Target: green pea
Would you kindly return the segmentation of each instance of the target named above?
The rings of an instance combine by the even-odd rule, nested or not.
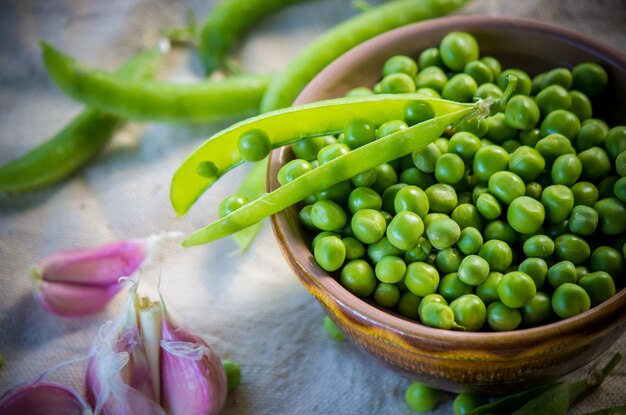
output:
[[[397,286],[394,284],[382,283],[381,281],[377,286],[374,292],[374,299],[375,303],[384,307],[390,308],[394,306],[398,303],[400,296],[400,292]]]
[[[382,194],[382,209],[391,213],[395,213],[395,208],[394,206],[395,198],[399,191],[405,187],[407,187],[407,185],[403,183],[396,183],[386,188]]]
[[[407,56],[403,55],[395,55],[390,58],[384,63],[383,68],[383,75],[385,76],[396,73],[404,73],[408,75],[413,76],[417,73],[418,67],[416,62],[411,58]]]
[[[436,255],[436,264],[437,268],[440,273],[446,274],[458,271],[460,265],[463,258],[459,250],[453,247],[449,247],[438,251]]]
[[[626,126],[616,126],[609,130],[605,138],[605,144],[606,150],[609,155],[612,159],[616,159],[620,153],[626,150]]]
[[[626,232],[626,222],[624,219],[626,216],[626,205],[619,199],[613,197],[601,199],[592,206],[598,212],[599,218],[599,227],[601,232],[608,235],[617,235]]]
[[[567,187],[563,185],[551,185],[544,189],[541,196],[541,202],[545,209],[547,220],[552,223],[562,223],[570,214],[574,205],[574,197],[572,191]]]
[[[461,230],[458,224],[451,219],[447,218],[440,218],[432,221],[426,229],[427,236],[434,248],[441,249],[446,248],[456,243],[460,236]]]
[[[624,151],[619,154],[615,160],[615,167],[617,174],[621,177],[626,177],[626,151]]]
[[[295,159],[290,161],[281,167],[278,172],[277,175],[278,182],[283,185],[314,169],[311,164],[307,161],[303,159]]]
[[[478,252],[483,243],[483,238],[479,230],[473,227],[467,227],[462,230],[460,236],[457,242],[457,245],[462,253],[467,254],[465,255],[475,254]]]
[[[568,233],[567,221],[566,220],[556,223],[549,223],[545,224],[545,234],[549,236],[550,238],[554,239],[561,235]]]
[[[389,163],[384,163],[379,165],[375,168],[376,174],[376,178],[375,182],[371,186],[371,188],[378,193],[381,194],[390,186],[398,182],[398,178],[397,174],[394,169]]]
[[[507,211],[507,220],[510,226],[517,232],[525,234],[531,234],[537,232],[542,225],[545,219],[545,210],[543,205],[536,200],[526,196],[521,196],[512,201]]]
[[[344,128],[344,143],[351,149],[358,148],[375,140],[376,136],[374,127],[368,122],[362,119],[357,118],[349,121]]]
[[[448,139],[444,137],[440,137],[435,140],[432,142],[438,146],[442,153],[443,154],[448,152]]]
[[[549,284],[554,288],[559,286],[564,283],[576,283],[577,274],[575,266],[573,262],[566,260],[555,263],[548,269],[547,278]]]
[[[468,285],[461,281],[458,275],[458,272],[454,272],[445,275],[440,281],[439,286],[437,290],[440,295],[447,301],[451,301],[464,295],[473,293],[473,286]]]
[[[592,147],[579,153],[578,158],[582,166],[582,177],[588,180],[598,180],[608,175],[611,171],[611,162],[605,150],[600,147]]]
[[[531,128],[533,129],[524,130],[520,132],[518,138],[521,145],[530,147],[534,148],[539,141],[542,137],[541,136],[540,130],[536,128]]]
[[[572,77],[572,73],[568,69],[563,67],[558,67],[560,68],[555,68],[545,73],[541,83],[541,88],[544,89],[548,87],[553,85],[557,85],[562,87],[567,90],[571,88],[573,81]]]
[[[464,203],[458,205],[453,211],[451,215],[451,219],[455,221],[459,226],[462,230],[468,227],[472,227],[478,229],[483,229],[483,221],[477,208],[473,205],[469,203]]]
[[[446,305],[448,305],[448,303],[444,297],[439,294],[428,294],[422,298],[418,309],[418,313],[421,314],[423,307],[429,303],[433,302],[436,303],[440,303]]]
[[[437,91],[431,88],[426,87],[422,87],[416,89],[415,93],[426,97],[436,98],[440,99],[441,97],[440,93]]]
[[[488,186],[490,193],[494,195],[500,201],[506,204],[510,204],[515,199],[525,194],[525,185],[522,179],[514,173],[507,171],[499,171],[491,175],[488,181]]]
[[[408,211],[402,211],[395,216],[387,228],[386,233],[388,239],[393,245],[402,250],[408,250],[417,244],[424,231],[424,225],[421,218],[415,213]]]
[[[450,329],[459,327],[455,321],[454,314],[450,306],[441,303],[429,302],[421,308],[420,316],[421,322],[430,327],[445,329]]]
[[[362,209],[355,212],[351,219],[351,227],[355,237],[362,243],[372,244],[381,239],[384,235],[387,227],[385,219],[380,211],[372,209]]]
[[[359,210],[364,209],[369,209],[380,210],[382,206],[382,198],[376,192],[369,188],[365,187],[358,187],[351,191],[349,196],[348,203],[349,210],[353,214]]]
[[[511,308],[505,305],[500,301],[494,301],[487,308],[487,322],[490,328],[495,331],[512,331],[520,325],[522,317],[519,309]]]
[[[250,201],[246,196],[239,194],[233,194],[224,199],[219,205],[218,210],[218,216],[221,218],[226,216],[241,207],[250,202]]]
[[[340,268],[344,263],[346,256],[346,250],[342,240],[335,236],[328,236],[319,240],[316,244],[314,250],[314,256],[317,263],[326,271],[331,272]]]
[[[573,85],[574,89],[581,91],[590,97],[597,97],[603,92],[607,85],[608,81],[608,76],[603,67],[596,63],[586,62],[588,63],[582,63],[574,67],[572,71]]]
[[[410,126],[417,124],[435,117],[435,113],[431,105],[424,101],[417,101],[412,101],[407,104],[404,111],[404,119],[405,125]]]
[[[345,336],[341,330],[337,326],[329,316],[324,316],[323,324],[326,334],[332,339],[340,341],[345,340]]]
[[[514,96],[508,101],[505,112],[505,122],[509,127],[521,130],[532,128],[538,123],[540,116],[539,108],[533,99],[527,96],[521,95]]]
[[[503,93],[501,89],[496,85],[492,83],[488,82],[478,86],[473,98],[485,99],[490,98],[497,99],[501,97]]]
[[[527,73],[519,69],[506,69],[500,73],[497,79],[497,84],[500,89],[504,91],[508,84],[508,75],[514,75],[517,79],[517,85],[513,95],[530,95],[531,91],[531,80]]]
[[[576,280],[579,281],[585,276],[589,274],[591,272],[590,271],[586,266],[582,265],[577,265],[576,267],[576,271],[577,275]]]
[[[473,172],[476,177],[481,180],[487,181],[492,174],[506,169],[510,158],[509,154],[502,147],[494,145],[487,145],[489,146],[479,148],[473,159]]]
[[[432,47],[423,50],[419,55],[418,60],[418,67],[423,69],[428,67],[433,66],[443,67],[444,65],[439,52],[439,48]]]
[[[490,271],[489,265],[486,260],[479,256],[471,254],[467,256],[462,260],[458,270],[459,279],[467,285],[476,286],[482,284],[486,279]]]
[[[491,56],[484,56],[479,60],[482,62],[487,65],[490,69],[494,77],[494,79],[498,77],[500,75],[501,71],[501,65],[499,61],[495,58]]]
[[[454,71],[462,71],[466,64],[471,61],[479,59],[479,46],[475,38],[468,33],[462,32],[449,32],[442,40],[439,46],[440,55],[443,62],[447,67]]]
[[[361,258],[365,253],[365,248],[363,244],[355,238],[351,236],[343,238],[343,242],[346,249],[346,259],[350,260],[355,259]]]
[[[419,240],[415,246],[405,252],[404,259],[405,263],[408,264],[414,262],[422,262],[426,261],[428,257],[432,250],[432,246],[429,240],[421,236]]]
[[[471,102],[475,93],[476,93],[478,86],[475,80],[470,75],[463,73],[459,73],[450,78],[444,86],[441,93],[442,97],[445,99],[461,102]]]
[[[455,320],[458,325],[463,327],[468,331],[479,331],[485,323],[486,319],[486,307],[482,300],[477,296],[473,294],[466,294],[456,299],[450,303],[450,307],[453,311]]]
[[[348,97],[362,97],[374,95],[374,93],[370,88],[364,87],[356,87],[347,92],[345,96]]]
[[[325,237],[332,236],[341,237],[340,233],[329,231],[322,231],[316,235],[313,239],[311,243],[312,250],[313,249],[314,249],[318,241]]]
[[[539,152],[533,148],[524,145],[516,149],[510,156],[508,164],[509,170],[517,175],[525,181],[534,180],[541,174],[545,166],[545,160]]]
[[[301,224],[306,228],[312,231],[319,231],[319,230],[315,225],[312,220],[311,214],[312,210],[312,205],[305,205],[299,212],[299,219]]]
[[[499,300],[497,288],[502,278],[503,274],[499,272],[495,271],[491,271],[488,275],[485,281],[476,287],[476,296],[477,294],[486,305]]]
[[[603,178],[599,181],[598,186],[599,198],[602,199],[608,198],[616,196],[614,192],[615,185],[619,179],[619,176],[610,175]]]
[[[372,186],[375,182],[377,176],[376,169],[369,169],[352,177],[350,180],[354,187],[368,187]]]
[[[429,88],[441,94],[441,92],[448,81],[448,78],[446,74],[441,68],[435,66],[431,66],[422,69],[416,76],[415,79],[416,88]]]
[[[424,262],[415,262],[408,265],[406,271],[404,278],[404,283],[409,291],[415,295],[421,297],[435,293],[439,284],[440,280],[439,274],[436,268]]]
[[[405,129],[409,126],[402,120],[392,120],[386,122],[379,126],[379,127],[376,131],[376,138],[380,138],[385,137],[392,134]]]
[[[316,227],[322,230],[332,231],[342,228],[347,222],[347,216],[343,208],[336,203],[330,200],[319,200],[313,204],[311,211],[311,220]]]
[[[428,187],[425,191],[429,204],[429,211],[437,213],[451,213],[457,205],[458,201],[456,192],[452,186],[442,183],[437,183]]]
[[[516,240],[518,235],[514,229],[505,221],[497,219],[492,221],[488,222],[484,229],[484,239],[488,241],[494,239],[502,240],[511,246]]]
[[[554,184],[560,184],[568,186],[573,185],[579,178],[582,172],[583,166],[580,160],[574,154],[563,154],[556,158],[552,166],[551,173],[552,180]]]
[[[399,178],[399,182],[407,184],[416,186],[423,189],[428,187],[434,183],[434,177],[430,174],[424,173],[419,170],[415,167],[411,167],[403,171]]]
[[[409,291],[405,291],[400,297],[397,304],[397,308],[399,313],[403,316],[416,320],[420,317],[418,312],[421,302],[421,298],[415,295]]]
[[[598,201],[599,197],[599,192],[597,188],[593,183],[582,181],[576,183],[570,188],[572,192],[574,197],[574,201],[575,205],[582,205],[591,207]]]
[[[317,155],[317,160],[319,163],[319,165],[322,165],[329,161],[342,155],[346,154],[350,151],[350,147],[345,144],[341,143],[335,143],[327,145],[321,148]]]
[[[588,97],[583,93],[579,91],[573,90],[569,92],[571,103],[569,110],[573,113],[582,121],[588,119],[592,117],[592,105]]]
[[[532,78],[531,83],[531,95],[537,95],[541,90],[541,84],[546,74],[545,72],[536,75]]]
[[[511,247],[506,242],[494,239],[485,242],[478,252],[478,255],[487,261],[491,270],[495,271],[504,272],[511,266],[513,258],[513,253]]]
[[[543,189],[542,185],[536,182],[527,182],[526,185],[526,196],[530,197],[536,200],[540,200],[541,194],[543,190]]]
[[[545,323],[549,321],[552,315],[552,308],[550,296],[543,292],[537,292],[537,294],[527,303],[521,308],[522,321],[528,326],[537,326]]]
[[[241,370],[239,365],[235,362],[231,360],[227,359],[223,359],[221,362],[225,372],[227,381],[227,391],[229,394],[235,391],[240,383],[241,375]]]
[[[592,235],[596,230],[598,223],[598,214],[592,207],[581,205],[575,205],[568,219],[568,228],[574,234],[587,236]]]
[[[405,73],[391,73],[393,74],[386,75],[380,82],[381,93],[386,93],[397,94],[404,93],[411,93],[415,92],[416,88],[415,81],[412,76],[408,75]]]
[[[479,60],[474,60],[476,61],[471,61],[466,64],[463,70],[463,72],[471,76],[475,81],[477,85],[481,85],[487,83],[491,83],[494,79],[493,74],[489,66],[488,66],[483,62]]]
[[[373,270],[367,262],[361,259],[358,259],[347,262],[341,270],[340,277],[341,284],[349,291],[358,297],[367,297],[373,294],[377,285],[377,281]]]
[[[219,170],[217,166],[211,161],[202,161],[197,165],[196,169],[196,173],[202,177],[209,179],[215,178],[219,174]]]
[[[505,305],[511,308],[518,308],[522,307],[532,299],[536,294],[536,287],[532,278],[527,274],[517,271],[504,274],[498,286],[498,294],[501,302]]]
[[[625,269],[624,258],[617,249],[607,246],[601,246],[596,248],[591,255],[590,262],[590,267],[593,272],[604,271],[608,273],[617,280],[623,277]]]
[[[259,129],[254,129],[246,132],[241,135],[238,142],[238,148],[242,158],[247,161],[258,161],[266,157],[269,153],[271,149],[271,142],[266,132]]]
[[[390,255],[399,257],[403,256],[405,252],[399,249],[393,245],[389,242],[388,238],[383,236],[381,239],[374,243],[370,244],[367,248],[367,253],[369,258],[373,264],[375,264],[385,257]]]
[[[455,184],[461,181],[465,173],[465,165],[461,157],[453,153],[442,154],[436,161],[435,170],[435,177],[440,182],[450,184]]]
[[[614,193],[617,198],[623,202],[626,202],[626,176],[622,177],[615,183],[614,188]]]
[[[553,310],[560,318],[565,319],[577,315],[590,309],[591,303],[589,296],[583,288],[573,283],[566,282],[558,286],[554,292],[551,301]]]
[[[333,136],[318,136],[316,137],[311,137],[295,142],[291,146],[294,153],[297,158],[306,160],[310,162],[317,159],[317,155],[320,150],[326,146],[336,142],[336,138]]]
[[[380,282],[392,284],[397,283],[403,280],[406,269],[406,264],[401,258],[394,256],[387,256],[382,258],[376,263],[375,270],[376,276]]]
[[[442,152],[436,144],[431,143],[426,146],[412,153],[412,157],[416,167],[421,171],[425,173],[432,173],[435,171],[435,167],[437,159],[441,156]]]
[[[329,187],[318,192],[314,195],[316,200],[330,200],[337,203],[342,205],[346,205],[348,201],[350,193],[353,189],[352,184],[351,186],[350,181],[346,180],[335,184]]]
[[[408,185],[400,189],[399,189],[394,198],[394,209],[396,213],[407,211],[413,212],[422,218],[425,217],[429,210],[429,201],[425,192],[419,187],[411,185]]]
[[[541,289],[545,282],[547,276],[548,270],[548,266],[545,260],[541,258],[527,258],[518,265],[518,271],[525,273],[531,277],[537,289]]]
[[[487,398],[482,395],[461,393],[456,396],[453,402],[453,409],[454,415],[464,415],[468,414],[473,410],[488,403]]]
[[[500,144],[506,141],[516,139],[518,134],[518,130],[509,126],[506,122],[504,113],[500,112],[488,118],[484,121],[487,127],[487,131],[485,137],[493,143]]]
[[[588,293],[591,302],[591,306],[595,306],[611,298],[616,292],[615,284],[613,278],[607,272],[601,271],[597,271],[582,277],[577,283]]]
[[[475,154],[481,147],[480,139],[474,134],[466,132],[456,132],[450,139],[448,143],[448,151],[459,156],[465,162],[471,161]]]
[[[539,92],[535,99],[538,107],[541,113],[544,117],[553,111],[560,109],[565,110],[569,110],[572,102],[572,99],[568,91],[560,85],[551,85]]]
[[[482,216],[486,219],[494,219],[500,216],[502,209],[500,204],[494,196],[489,193],[483,193],[477,198],[476,205],[477,209]]]
[[[541,135],[545,137],[551,134],[559,133],[565,136],[571,141],[573,141],[579,132],[581,126],[578,117],[573,113],[566,110],[559,109],[551,112],[544,119],[540,127]]]

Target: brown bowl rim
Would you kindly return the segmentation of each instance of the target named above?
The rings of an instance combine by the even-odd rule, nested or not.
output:
[[[290,226],[288,209],[271,216],[272,229],[283,253],[300,278],[325,292],[342,309],[349,310],[372,325],[382,327],[400,335],[424,339],[443,344],[463,344],[463,348],[479,348],[485,350],[497,350],[503,347],[521,349],[564,336],[574,336],[579,333],[591,332],[600,327],[605,327],[608,318],[612,326],[619,315],[623,317],[626,308],[626,288],[622,287],[613,297],[587,311],[573,317],[536,327],[524,328],[503,332],[469,332],[437,329],[428,327],[416,321],[410,320],[392,312],[383,310],[351,294],[332,276],[318,266],[312,259],[312,254],[305,242],[299,227],[294,229]],[[540,32],[568,43],[575,43],[616,66],[626,69],[626,56],[614,49],[586,35],[552,24],[524,19],[492,16],[453,16],[407,25],[370,39],[341,56],[316,76],[304,89],[293,104],[297,105],[314,101],[315,90],[337,77],[335,73],[346,61],[357,60],[369,55],[369,48],[377,49],[392,44],[397,37],[412,36],[435,29],[453,30],[462,26],[462,30],[488,26],[490,30],[502,27],[512,27]],[[290,150],[287,146],[271,152],[268,168],[268,190],[278,187],[274,173]]]

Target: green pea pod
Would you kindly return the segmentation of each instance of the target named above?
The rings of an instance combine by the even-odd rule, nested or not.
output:
[[[219,80],[210,80],[194,83],[175,83],[159,81],[142,81],[121,79],[107,72],[95,69],[88,69],[68,56],[63,54],[47,43],[42,42],[42,50],[45,67],[50,77],[62,91],[72,98],[94,108],[128,119],[143,121],[176,122],[196,123],[241,118],[257,113],[260,100],[270,80],[270,75],[247,75],[235,76]]]
[[[198,38],[198,51],[207,76],[215,70],[222,66],[231,46],[242,33],[266,16],[284,7],[303,1],[299,0],[222,0],[211,10],[199,29]]]
[[[0,167],[0,192],[23,192],[57,182],[74,172],[97,154],[110,140],[114,133],[124,122],[122,118],[104,113],[94,109],[87,109],[82,112],[52,138],[36,147],[20,157]],[[115,76],[121,79],[134,80],[147,79],[153,77],[161,61],[162,53],[155,49],[149,49],[131,58],[115,72]]]
[[[243,133],[252,129],[261,129],[267,133],[274,149],[306,137],[339,133],[347,122],[354,118],[366,118],[371,123],[377,125],[389,120],[402,118],[407,103],[416,100],[426,101],[433,107],[436,116],[473,106],[470,104],[463,104],[412,94],[402,95],[377,95],[369,97],[348,97],[279,110],[245,120],[215,134],[191,154],[176,171],[173,177],[170,190],[171,202],[177,214],[185,214],[201,194],[205,191],[221,176],[231,169],[243,162],[238,149],[238,140]],[[212,163],[216,170],[215,176],[206,178],[197,173],[198,165],[208,162]]]
[[[265,192],[265,179],[267,167],[267,158],[254,164],[252,168],[247,174],[239,188],[237,193],[246,197],[250,200],[254,200],[262,196]],[[233,239],[238,246],[240,251],[244,252],[248,249],[263,226],[263,222],[259,222],[232,235]]]
[[[465,4],[467,0],[395,0],[383,5],[375,7],[341,23],[323,34],[311,43],[292,59],[284,70],[273,78],[264,95],[261,105],[261,113],[290,106],[303,88],[324,68],[339,56],[361,43],[377,35],[392,29],[411,23],[448,14]]]
[[[518,409],[531,400],[541,395],[555,385],[555,383],[549,383],[551,384],[541,385],[531,388],[522,391],[505,397],[498,400],[474,409],[466,415],[508,415],[513,411]]]

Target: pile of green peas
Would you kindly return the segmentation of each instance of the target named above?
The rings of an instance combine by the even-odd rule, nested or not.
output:
[[[462,102],[501,96],[512,73],[519,82],[504,111],[463,130],[457,129],[410,155],[362,173],[307,198],[299,208],[300,223],[312,233],[311,245],[315,260],[325,270],[334,274],[349,292],[431,327],[449,329],[506,331],[572,317],[610,298],[625,283],[626,231],[626,126],[610,126],[592,113],[592,101],[602,95],[609,81],[606,71],[597,63],[582,63],[571,69],[560,67],[532,77],[518,68],[503,69],[496,57],[480,56],[477,41],[469,33],[453,32],[445,36],[438,47],[424,50],[417,59],[400,55],[389,58],[382,67],[382,78],[372,89],[361,87],[348,92],[349,96],[382,93],[416,93]],[[342,154],[434,116],[427,104],[417,102],[407,105],[403,119],[372,126],[366,119],[352,119],[338,136],[311,137],[291,145],[296,158],[283,166],[277,176],[282,185]]]

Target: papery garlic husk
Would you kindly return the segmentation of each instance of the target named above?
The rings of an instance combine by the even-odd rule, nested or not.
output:
[[[67,316],[80,316],[96,312],[103,308],[124,286],[120,279],[133,277],[149,260],[158,242],[166,238],[176,237],[181,234],[172,232],[153,235],[147,238],[118,242],[92,248],[63,251],[52,254],[31,268],[30,274],[37,296],[46,309],[58,315]]]
[[[216,415],[220,413],[225,403],[227,392],[227,381],[225,372],[219,356],[213,351],[211,347],[200,338],[184,328],[177,328],[171,321],[163,304],[161,352],[162,407],[171,415]]]
[[[92,415],[91,409],[80,395],[70,388],[54,382],[36,380],[36,381],[16,386],[5,393],[0,399],[0,414],[5,415],[40,415],[45,413],[47,415]]]

